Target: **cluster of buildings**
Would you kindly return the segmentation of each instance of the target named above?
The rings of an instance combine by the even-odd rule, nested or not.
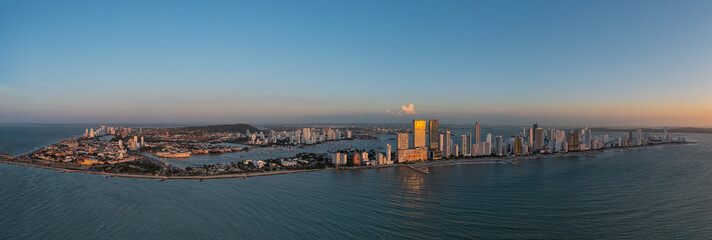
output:
[[[247,133],[248,139],[248,144],[253,145],[263,145],[283,143],[291,145],[310,145],[328,141],[343,140],[352,138],[352,131],[346,130],[327,128],[304,128],[291,131],[279,131],[270,130],[266,135],[264,131],[257,133],[251,133],[248,129]]]
[[[375,159],[369,160],[367,152],[355,153],[350,156],[342,153],[333,153],[331,162],[336,165],[344,165],[352,161],[354,165],[374,165],[415,162],[457,157],[506,156],[520,156],[525,155],[595,150],[607,148],[637,146],[667,143],[683,143],[687,141],[684,137],[673,138],[665,127],[663,137],[643,133],[641,128],[634,132],[632,131],[620,138],[611,139],[608,134],[595,137],[589,128],[569,130],[543,129],[537,124],[533,124],[532,128],[524,128],[521,133],[510,137],[494,136],[489,132],[483,140],[481,130],[481,122],[476,122],[474,126],[474,133],[469,133],[462,135],[460,144],[454,144],[452,139],[453,134],[448,128],[440,132],[438,119],[425,120],[415,119],[412,126],[412,139],[408,133],[397,133],[395,159],[391,161],[391,146],[387,145],[385,158],[381,152]]]
[[[139,156],[130,154],[126,149],[109,141],[99,140],[95,138],[77,138],[79,139],[66,140],[41,149],[31,153],[30,156],[33,159],[57,163],[74,163],[88,165],[101,163],[108,164],[112,164],[116,163],[136,160]]]
[[[357,152],[347,153],[337,152],[332,154],[331,159],[332,164],[337,165],[343,165],[352,164],[355,166],[363,166],[384,165],[395,164],[391,156],[391,146],[387,143],[387,150],[385,154],[378,152],[375,157],[369,158],[369,152]]]

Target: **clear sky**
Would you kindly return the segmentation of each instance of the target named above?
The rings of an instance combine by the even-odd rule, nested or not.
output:
[[[635,126],[712,126],[712,1],[404,1],[0,1],[0,122],[84,123],[89,122],[253,123],[322,122],[407,122],[413,118],[439,118],[442,123],[530,124],[535,121],[548,125]]]

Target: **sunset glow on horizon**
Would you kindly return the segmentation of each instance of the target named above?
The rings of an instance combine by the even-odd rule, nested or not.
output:
[[[456,1],[252,2],[219,1],[208,4],[197,1],[176,5],[169,2],[13,1],[0,3],[0,95],[0,123],[263,123],[406,123],[415,118],[438,118],[442,124],[470,124],[477,120],[488,125],[541,123],[570,126],[681,126],[712,127],[712,1],[655,2],[645,1],[553,1],[490,2]]]

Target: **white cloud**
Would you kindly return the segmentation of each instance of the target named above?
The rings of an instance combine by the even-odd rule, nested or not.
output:
[[[410,115],[417,114],[417,113],[414,108],[414,105],[412,104],[407,105],[409,106],[402,105],[401,104],[400,109],[397,113],[397,115]]]

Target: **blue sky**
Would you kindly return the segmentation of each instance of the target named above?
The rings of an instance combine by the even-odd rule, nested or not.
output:
[[[528,124],[533,121],[564,125],[671,125],[712,126],[712,1],[247,1],[2,1],[0,9],[0,122],[175,122],[208,123],[250,122],[259,123],[306,122],[403,122],[416,117],[439,117],[443,123],[467,123],[477,121],[505,124]],[[403,112],[398,109],[413,103],[415,111]]]

